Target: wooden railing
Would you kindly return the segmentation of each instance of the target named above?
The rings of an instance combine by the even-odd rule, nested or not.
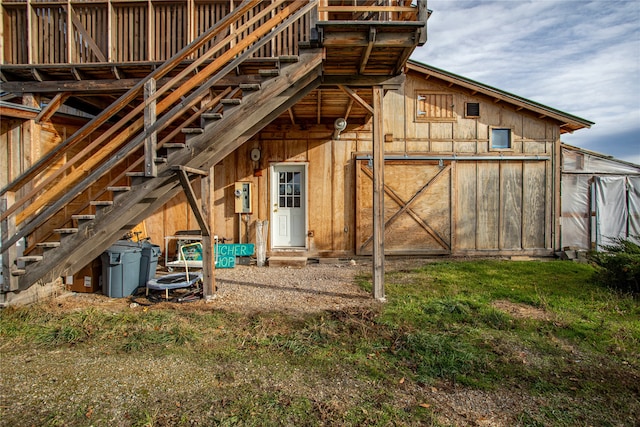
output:
[[[245,0],[231,13],[220,20],[204,34],[179,52],[122,96],[109,107],[41,159],[28,171],[0,191],[0,196],[19,191],[21,198],[6,209],[0,217],[2,221],[12,216],[19,231],[2,243],[3,251],[21,238],[26,236],[78,194],[88,188],[107,170],[120,162],[130,153],[140,148],[149,135],[160,132],[191,108],[199,108],[209,94],[209,88],[272,40],[267,34],[280,34],[286,29],[303,18],[316,5],[306,0],[276,0],[268,4],[257,0]],[[170,74],[174,68],[212,42],[212,46],[202,53],[185,68],[138,104],[133,102],[142,97],[147,84]],[[155,121],[146,124],[144,115],[150,105],[155,105]],[[108,121],[115,121],[106,132],[99,128]],[[116,115],[122,111],[127,113],[121,119]],[[237,30],[232,33],[228,31],[230,25]],[[76,154],[70,159],[66,156],[72,152]]]
[[[402,21],[417,21],[421,19],[420,15],[421,7],[423,5],[426,12],[426,0],[420,0],[414,2],[411,0],[364,0],[356,1],[351,5],[335,5],[329,0],[319,0],[318,11],[318,19],[321,21],[383,21],[393,22]],[[417,3],[417,7],[412,5],[412,3]]]
[[[0,41],[0,64],[62,64],[156,62],[167,60],[194,41],[212,26],[239,7],[240,0],[66,0],[59,1],[3,0],[1,5],[4,22],[4,34]],[[419,15],[420,6],[426,6],[426,0],[417,0],[418,7],[412,6],[412,0],[356,0],[352,6],[335,6],[328,0],[320,0],[317,13],[320,21],[338,20],[345,21],[418,21],[422,19]],[[262,48],[256,55],[265,57],[297,54],[298,42],[309,42],[310,22],[307,16]],[[275,14],[270,1],[263,0],[254,9],[254,14],[269,9]],[[216,41],[210,40],[189,58],[194,58],[211,47]],[[232,33],[237,29],[230,23],[228,31]]]
[[[140,0],[66,0],[60,1],[2,0],[2,12],[4,19],[4,35],[0,43],[0,62],[7,64],[74,64],[116,62],[155,62],[167,60],[194,41],[209,28],[237,9],[242,2],[235,0]],[[269,45],[265,46],[256,56],[294,55],[298,40],[293,35],[309,34],[309,20],[308,17],[288,32],[283,33]],[[275,14],[271,1],[263,1],[255,5],[253,15],[269,10]],[[216,41],[210,40],[196,53],[201,54]],[[236,30],[233,23],[227,29],[231,34]],[[271,17],[265,15],[263,22]]]

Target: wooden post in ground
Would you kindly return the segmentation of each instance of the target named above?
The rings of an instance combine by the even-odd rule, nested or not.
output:
[[[14,244],[7,248],[2,248],[2,274],[3,278],[2,293],[14,291],[18,289],[18,277],[13,275],[12,272],[16,267],[14,267],[14,262],[17,258],[17,246]],[[2,241],[7,241],[7,239],[15,233],[15,216],[10,216],[1,222],[1,235]],[[4,213],[15,200],[15,193],[8,191],[0,201],[0,213]]]
[[[384,90],[382,86],[374,86],[373,89],[373,163],[373,260],[373,296],[376,300],[385,301],[384,278],[384,144],[383,121],[383,100]]]
[[[213,197],[214,185],[214,166],[210,166],[208,175],[201,178],[201,207],[204,218],[208,225],[210,232],[205,236],[203,235],[202,243],[203,253],[203,296],[205,301],[211,299],[216,292],[215,273],[215,242],[213,237],[214,223],[214,201]]]

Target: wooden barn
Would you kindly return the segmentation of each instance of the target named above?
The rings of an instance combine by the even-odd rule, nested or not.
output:
[[[267,256],[332,257],[373,256],[374,297],[383,298],[384,255],[549,255],[560,246],[560,134],[591,126],[592,122],[408,59],[415,48],[426,42],[427,1],[391,0],[249,1],[224,0],[78,1],[49,2],[2,0],[1,174],[3,296],[79,271],[129,230],[137,227],[158,244],[182,230],[201,230],[205,261],[212,258],[214,235],[237,242],[256,242],[256,225],[268,221]],[[211,292],[214,271],[204,262],[205,292]]]

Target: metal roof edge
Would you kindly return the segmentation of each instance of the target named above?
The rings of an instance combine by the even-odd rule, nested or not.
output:
[[[614,156],[601,153],[579,147],[562,142],[561,143],[561,148],[570,150],[571,151],[579,152],[593,156],[598,157],[604,160],[612,161],[626,165],[632,167],[639,168],[640,170],[640,165],[630,162],[616,158]]]

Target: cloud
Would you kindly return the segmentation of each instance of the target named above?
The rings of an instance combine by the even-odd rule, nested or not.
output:
[[[518,95],[597,123],[591,130],[582,130],[571,136],[572,144],[580,146],[598,146],[598,141],[608,140],[611,135],[627,135],[622,142],[624,149],[617,150],[629,161],[637,160],[640,155],[640,1],[592,1],[588,2],[567,0],[507,1],[472,1],[430,0],[428,7],[434,11],[428,23],[429,40],[426,45],[416,50],[412,58]]]

